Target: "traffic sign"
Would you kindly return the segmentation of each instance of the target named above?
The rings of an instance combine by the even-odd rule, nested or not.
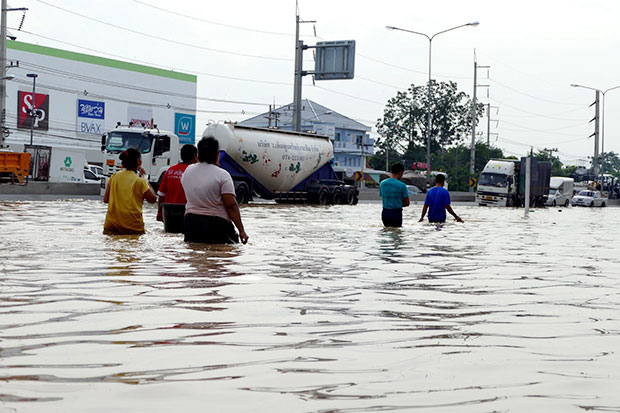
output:
[[[476,186],[477,181],[475,177],[474,179],[473,177],[469,179],[469,186],[472,187]]]

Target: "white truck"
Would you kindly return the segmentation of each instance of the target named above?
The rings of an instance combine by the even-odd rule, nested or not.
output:
[[[526,163],[526,157],[519,159],[490,159],[479,176],[476,194],[476,202],[482,206],[523,206],[525,201]],[[530,206],[535,207],[543,207],[548,197],[551,168],[551,163],[531,158],[530,188]]]
[[[549,195],[545,205],[552,206],[563,206],[567,207],[570,203],[573,196],[574,182],[574,178],[562,177],[550,177],[550,184]]]
[[[103,155],[103,176],[108,177],[122,168],[118,155],[125,150],[132,147],[138,149],[142,156],[142,166],[145,170],[149,181],[156,190],[166,170],[171,166],[179,162],[180,158],[179,137],[172,132],[161,130],[156,127],[152,128],[137,127],[133,126],[123,127],[119,124],[116,128],[104,133],[102,137],[101,148]]]

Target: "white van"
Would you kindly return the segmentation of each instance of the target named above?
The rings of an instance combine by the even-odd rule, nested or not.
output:
[[[573,196],[574,180],[573,178],[561,177],[551,177],[550,183],[549,195],[545,205],[552,206],[563,206],[567,207],[571,202]]]

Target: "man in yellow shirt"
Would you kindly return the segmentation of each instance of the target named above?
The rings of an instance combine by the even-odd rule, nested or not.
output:
[[[109,178],[104,197],[104,201],[108,206],[104,227],[104,234],[141,234],[145,232],[142,212],[143,200],[153,204],[156,200],[156,194],[145,179],[138,176],[138,172],[143,173],[141,155],[138,150],[131,148],[120,154],[121,163],[125,170],[117,172]]]

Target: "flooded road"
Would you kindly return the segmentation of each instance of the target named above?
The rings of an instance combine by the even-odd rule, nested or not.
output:
[[[417,223],[421,206],[408,208],[403,229],[384,230],[380,221],[380,204],[327,207],[289,207],[261,204],[241,209],[250,242],[244,246],[208,246],[184,243],[181,236],[164,233],[152,207],[145,208],[147,234],[140,237],[113,237],[101,235],[106,208],[100,201],[0,202],[0,412],[168,411],[259,412],[494,411],[620,411],[620,208],[535,210],[527,220],[519,210],[454,206],[465,224],[449,223],[442,227]]]

